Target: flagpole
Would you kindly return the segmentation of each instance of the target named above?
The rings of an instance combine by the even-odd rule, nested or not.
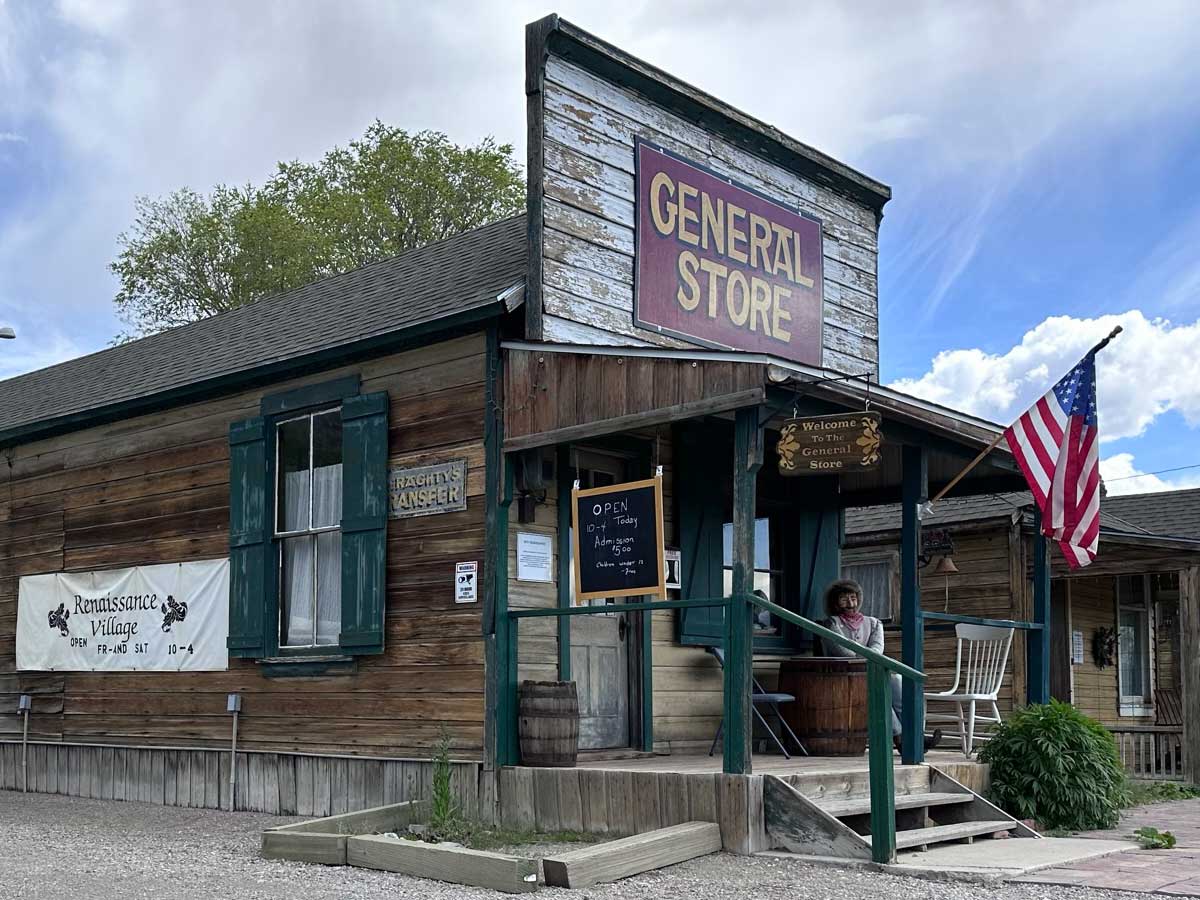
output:
[[[951,490],[991,452],[1000,442],[1004,436],[1004,429],[999,435],[929,501],[927,505],[931,505],[941,499]],[[1087,355],[1094,355],[1104,348],[1119,334],[1123,331],[1122,326],[1117,325],[1111,333],[1091,349]]]

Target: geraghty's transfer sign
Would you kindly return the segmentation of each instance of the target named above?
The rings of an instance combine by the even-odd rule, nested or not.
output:
[[[467,506],[467,459],[455,459],[446,462],[421,466],[407,467],[391,464],[388,469],[389,509],[389,518],[402,518],[465,510]]]
[[[822,365],[822,227],[821,222],[652,144],[639,140],[636,145],[636,223],[634,319],[637,326],[718,348],[762,352],[805,364]]]
[[[80,573],[60,573],[24,576],[19,580],[15,662],[19,670],[91,671],[191,671],[226,670],[228,665],[229,560],[221,559]]]

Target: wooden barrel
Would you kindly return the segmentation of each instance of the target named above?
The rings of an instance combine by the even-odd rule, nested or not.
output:
[[[866,660],[859,658],[812,657],[787,660],[780,664],[779,690],[797,697],[795,702],[780,705],[780,711],[810,754],[817,756],[861,755],[866,750],[868,735]]]
[[[523,681],[520,688],[519,713],[519,740],[522,764],[527,766],[572,767],[576,765],[579,733],[579,713],[576,686],[575,682],[547,681]]]

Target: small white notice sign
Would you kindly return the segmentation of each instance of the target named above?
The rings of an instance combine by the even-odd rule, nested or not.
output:
[[[454,595],[455,603],[472,603],[477,601],[478,561],[456,562],[455,569],[455,591]]]
[[[1075,629],[1072,633],[1072,664],[1082,664],[1084,661],[1084,639],[1083,632]]]
[[[548,582],[553,581],[552,564],[552,541],[549,535],[536,533],[517,532],[517,581]]]

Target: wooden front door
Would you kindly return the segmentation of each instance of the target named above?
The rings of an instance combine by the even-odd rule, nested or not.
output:
[[[580,714],[580,731],[579,748],[583,751],[630,747],[630,647],[633,643],[631,614],[620,612],[616,601],[609,599],[590,600],[592,606],[611,606],[612,610],[600,614],[571,617],[571,675],[577,686]],[[576,454],[576,469],[581,489],[611,485],[628,480],[628,462],[620,456],[580,450]]]

